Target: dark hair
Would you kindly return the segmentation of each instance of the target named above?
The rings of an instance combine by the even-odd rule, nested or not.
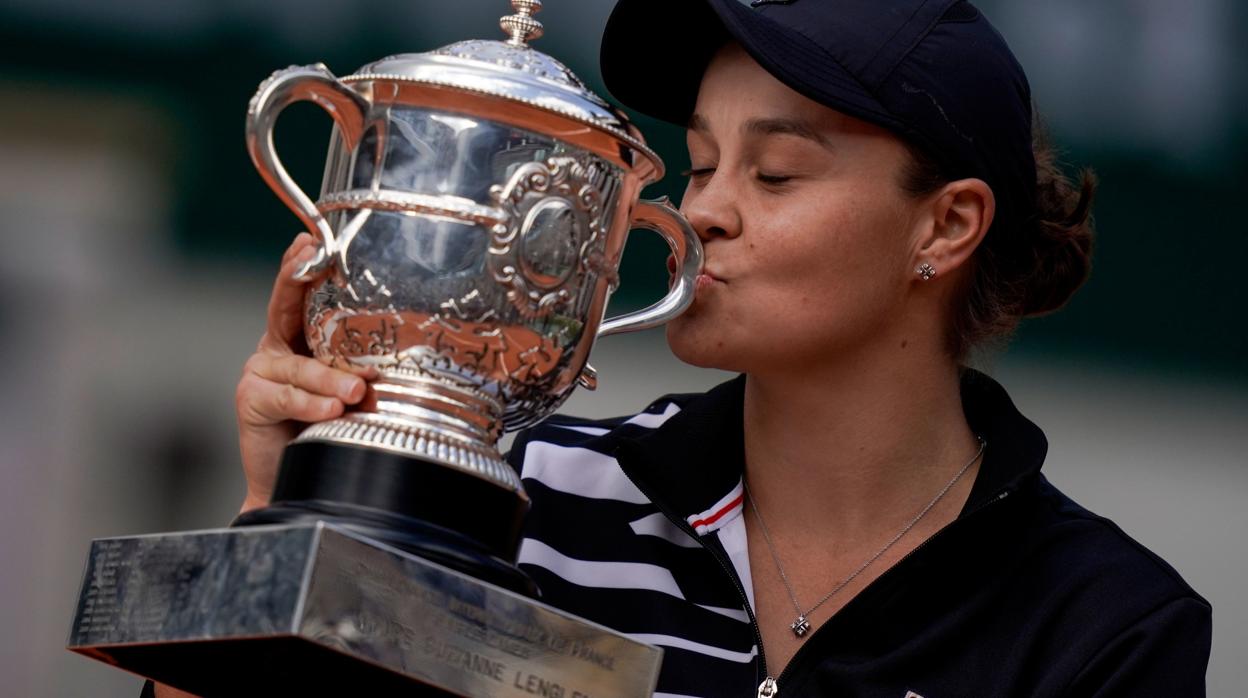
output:
[[[1080,171],[1077,184],[1061,172],[1057,155],[1038,119],[1033,129],[1032,145],[1036,166],[1036,195],[1032,212],[1018,223],[994,222],[971,260],[971,271],[954,315],[949,338],[949,349],[956,358],[963,359],[970,349],[986,340],[1007,338],[1023,317],[1047,314],[1061,308],[1089,276],[1093,238],[1091,208],[1096,186],[1096,176],[1087,167]],[[910,162],[902,174],[901,188],[913,196],[931,194],[951,180],[937,160],[921,148],[909,142]]]

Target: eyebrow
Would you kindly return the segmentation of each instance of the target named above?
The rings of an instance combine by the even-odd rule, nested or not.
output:
[[[747,121],[744,128],[748,132],[763,135],[792,135],[812,141],[825,149],[832,150],[832,145],[826,136],[804,121],[784,118],[762,118]]]
[[[692,113],[685,127],[689,130],[704,132],[709,130],[709,124],[705,117],[697,113]]]
[[[832,145],[828,138],[808,123],[802,120],[785,118],[759,118],[749,120],[744,124],[743,131],[760,135],[791,135],[809,140],[828,150],[833,150]],[[687,129],[704,133],[709,131],[709,123],[706,118],[694,112],[687,123]]]

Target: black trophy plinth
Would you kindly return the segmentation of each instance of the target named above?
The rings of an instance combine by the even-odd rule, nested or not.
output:
[[[513,564],[527,503],[523,496],[469,473],[413,457],[370,448],[318,442],[291,443],[285,450],[270,506],[241,514],[232,525],[236,527],[276,524],[309,524],[322,520],[504,588],[533,597],[539,594],[533,581]]]

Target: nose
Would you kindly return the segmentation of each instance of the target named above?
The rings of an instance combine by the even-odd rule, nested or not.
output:
[[[696,188],[691,185],[687,188],[682,200],[681,211],[689,221],[704,243],[717,238],[725,239],[738,237],[741,233],[741,219],[728,177],[716,172],[702,187]]]

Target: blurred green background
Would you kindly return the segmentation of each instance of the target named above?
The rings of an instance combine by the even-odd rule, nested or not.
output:
[[[464,38],[501,38],[496,19],[509,9],[503,0],[416,1],[10,0],[0,6],[0,233],[0,377],[7,389],[0,407],[0,672],[4,695],[135,696],[137,680],[62,650],[88,541],[93,537],[216,526],[229,520],[241,498],[232,407],[234,383],[262,328],[267,291],[281,252],[298,230],[297,220],[260,181],[243,148],[244,111],[258,83],[278,67],[321,61],[341,76],[390,53],[427,50]],[[1038,104],[1069,166],[1093,166],[1102,181],[1095,214],[1099,236],[1092,279],[1065,311],[1026,323],[1008,350],[981,359],[1051,438],[1048,477],[1170,560],[1215,606],[1215,638],[1210,695],[1232,695],[1248,678],[1248,606],[1241,588],[1248,571],[1248,455],[1247,233],[1243,212],[1248,190],[1248,3],[1231,0],[979,1],[1027,68]],[[722,376],[678,365],[654,333],[604,340],[593,354],[603,380],[598,394],[578,393],[567,409],[592,415],[634,411],[662,392],[705,388]],[[562,60],[602,94],[596,52],[611,0],[547,0],[539,49]],[[314,106],[294,105],[278,124],[277,150],[305,189],[318,189],[330,120]],[[666,288],[663,244],[644,232],[631,239],[612,313],[646,304]],[[668,165],[669,176],[646,194],[680,196],[686,158],[681,130],[638,116],[635,120]],[[639,35],[637,51],[663,51]]]
[[[1242,212],[1248,178],[1248,55],[1233,29],[1245,27],[1245,3],[1217,2],[1010,3],[998,0],[979,3],[1006,35],[1030,73],[1038,103],[1069,163],[1093,166],[1103,180],[1096,215],[1100,235],[1094,278],[1064,313],[1028,325],[1016,344],[1019,351],[1098,352],[1153,368],[1209,371],[1241,381],[1247,376],[1248,333],[1242,329],[1248,242]],[[72,108],[75,127],[61,137],[82,138],[119,103],[143,114],[144,126],[124,134],[133,152],[158,162],[170,192],[168,230],[179,254],[192,261],[212,257],[266,269],[298,225],[255,175],[242,146],[242,111],[256,84],[277,66],[322,61],[340,75],[380,56],[435,47],[460,37],[496,37],[499,1],[473,0],[444,5],[427,2],[329,2],[315,8],[296,2],[30,2],[0,10],[0,66],[11,90],[37,86],[49,109]],[[593,88],[605,94],[596,64],[599,33],[610,2],[551,2],[541,17],[549,29],[538,48],[562,59]],[[314,191],[319,184],[329,120],[313,106],[292,107],[278,130],[278,150],[295,176]],[[659,292],[665,280],[659,241],[638,235],[617,301],[636,306]],[[669,176],[649,191],[680,197],[685,156],[681,130],[638,116],[638,123],[669,164]],[[7,110],[0,122],[10,134],[39,129]],[[18,112],[35,121],[44,117],[33,109]],[[638,50],[661,50],[639,38]]]

